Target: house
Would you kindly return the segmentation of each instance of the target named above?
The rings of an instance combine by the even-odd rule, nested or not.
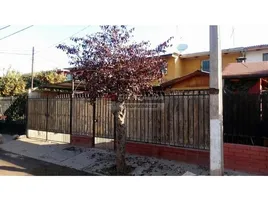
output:
[[[235,134],[237,141],[244,141],[248,138],[248,142],[255,145],[268,146],[268,135],[267,131],[268,127],[268,111],[267,107],[268,97],[267,89],[268,83],[268,61],[262,62],[253,62],[231,63],[226,66],[222,73],[224,82],[223,109],[224,127],[224,131],[228,139],[234,139]]]
[[[167,81],[171,80],[175,78],[182,77],[186,75],[188,75],[198,70],[209,72],[209,51],[205,52],[201,52],[188,54],[177,54],[175,53],[166,55],[167,60],[168,64],[167,74],[164,76],[164,80]],[[223,52],[222,59],[222,63],[223,67],[227,66],[229,62],[236,62],[236,59],[242,55],[241,53],[243,50],[242,46],[241,48],[226,49],[221,51]]]
[[[182,90],[205,89],[209,89],[209,70],[210,66],[209,61],[209,51],[205,51],[201,52],[186,54],[177,54],[177,53],[162,55],[163,58],[165,58],[168,64],[167,66],[167,70],[163,72],[164,74],[162,81],[157,80],[152,83],[157,89],[171,90]],[[268,44],[263,45],[259,45],[244,47],[231,48],[222,50],[222,66],[223,70],[227,67],[229,63],[244,62],[248,63],[255,62],[268,61]],[[68,87],[71,88],[71,77],[72,76],[68,75]],[[67,69],[60,71],[68,74],[68,70],[71,68],[65,68]]]
[[[244,61],[249,62],[255,62],[268,61],[268,45],[266,44],[264,45],[260,45],[245,47],[244,50],[244,56],[246,60]]]
[[[251,94],[259,94],[264,90],[266,90],[268,83],[267,79],[268,77],[268,61],[264,61],[266,62],[256,62],[234,63],[230,63],[223,71],[223,76],[225,88],[234,92],[239,91],[246,91]]]
[[[209,51],[202,52],[187,54],[172,54],[166,55],[168,66],[167,72],[164,77],[162,83],[160,83],[163,89],[175,89],[179,90],[194,89],[205,89],[209,88],[209,77],[208,75],[210,66],[209,63]],[[248,63],[253,62],[257,62],[268,61],[268,45],[255,45],[257,46],[242,47],[226,49],[222,49],[222,66],[223,70],[227,67],[229,63],[244,62]]]
[[[199,70],[197,70],[193,72],[184,76],[179,77],[165,82],[160,85],[162,90],[177,90],[178,88],[181,90],[193,90],[208,89],[209,87],[209,74],[210,73]]]

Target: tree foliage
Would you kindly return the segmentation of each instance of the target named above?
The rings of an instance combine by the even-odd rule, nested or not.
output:
[[[0,79],[0,92],[1,96],[16,96],[24,92],[25,92],[25,88],[26,84],[21,74],[15,70],[9,69],[5,75]]]
[[[64,82],[66,79],[66,75],[65,75],[61,73],[59,74],[55,71],[46,71],[38,73],[36,77],[37,77],[37,79],[41,81],[41,84],[52,84]]]
[[[66,81],[66,75],[65,75],[62,73],[57,73],[56,70],[52,70],[54,71],[45,71],[39,72],[34,74],[34,87],[38,87],[42,86],[46,84],[53,84],[62,82]],[[32,88],[31,87],[31,74],[28,74],[24,76],[24,80],[26,81],[26,89]]]
[[[5,112],[4,115],[7,116],[7,122],[12,121],[23,121],[25,118],[26,111],[27,97],[27,93],[23,93],[17,97],[14,98],[16,98],[15,100],[9,107]]]
[[[172,38],[170,38],[155,48],[151,48],[150,42],[146,41],[139,42],[135,42],[131,40],[133,36],[134,29],[129,29],[125,26],[101,26],[101,32],[86,36],[85,38],[70,38],[76,44],[71,46],[61,44],[56,47],[66,52],[70,59],[70,64],[74,66],[73,74],[78,80],[85,80],[87,89],[93,98],[110,93],[120,95],[122,94],[128,97],[139,94],[144,91],[148,91],[152,89],[152,81],[163,77],[161,70],[167,66],[166,60],[161,57],[161,54],[166,52],[166,48],[172,45],[168,44]],[[78,69],[82,69],[81,73],[74,73]]]
[[[70,46],[63,44],[56,46],[65,52],[70,59],[70,63],[74,68],[71,72],[74,78],[82,81],[86,84],[86,88],[93,102],[96,98],[108,94],[112,94],[117,97],[112,110],[115,116],[116,122],[116,134],[117,156],[116,161],[118,174],[124,173],[126,168],[125,159],[126,130],[125,121],[126,111],[125,104],[125,100],[145,92],[152,91],[152,81],[162,78],[162,71],[167,65],[166,60],[160,55],[166,52],[166,49],[171,46],[169,43],[172,38],[162,43],[155,48],[151,48],[150,42],[147,41],[137,42],[132,41],[134,29],[129,29],[123,26],[101,26],[101,31],[82,38],[70,38],[75,44]]]

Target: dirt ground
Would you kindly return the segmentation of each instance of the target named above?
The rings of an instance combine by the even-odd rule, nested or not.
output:
[[[34,159],[7,152],[2,150],[0,150],[0,176],[82,176],[90,176],[91,174],[73,169],[66,167],[60,166],[53,164]]]

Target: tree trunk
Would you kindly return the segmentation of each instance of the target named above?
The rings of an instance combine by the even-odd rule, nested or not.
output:
[[[115,102],[114,105],[114,112],[116,123],[116,162],[117,174],[120,175],[125,174],[126,170],[125,155],[126,149],[125,151],[126,141],[126,127],[125,122],[126,110],[125,103],[124,101],[122,102]]]

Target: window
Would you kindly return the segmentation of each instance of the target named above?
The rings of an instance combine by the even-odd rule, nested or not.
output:
[[[68,74],[66,78],[67,82],[68,81],[72,80],[72,75],[70,74]]]
[[[263,61],[268,61],[268,53],[264,53],[263,56]]]
[[[201,63],[201,71],[208,72],[210,71],[210,65],[209,60],[203,60]]]

